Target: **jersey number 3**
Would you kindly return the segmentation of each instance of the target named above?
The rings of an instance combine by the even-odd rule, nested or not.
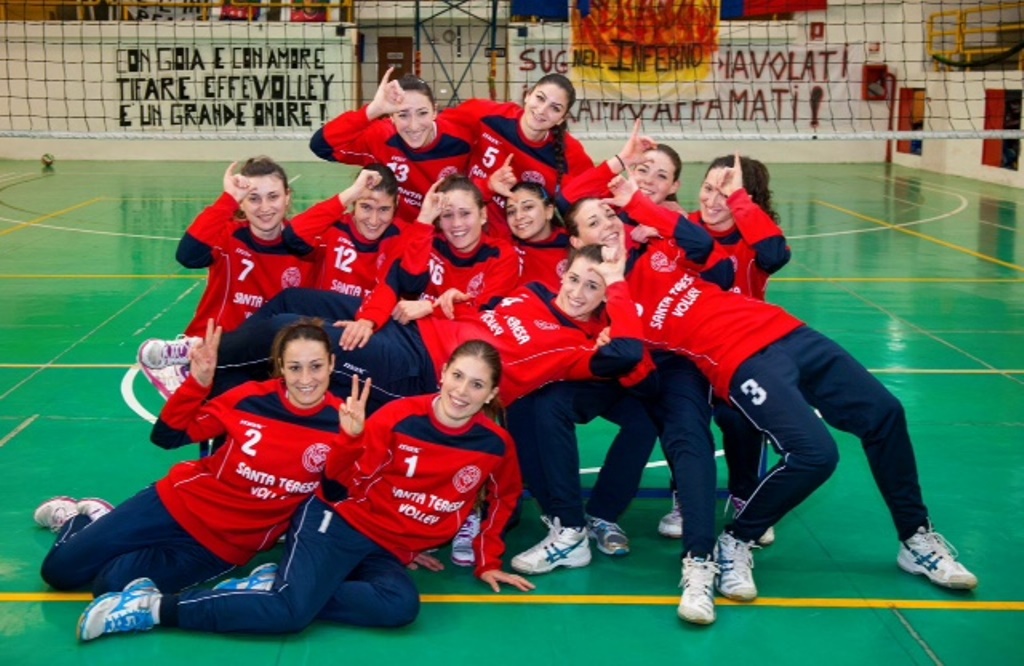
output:
[[[750,400],[753,405],[758,406],[764,403],[767,398],[767,393],[754,379],[748,379],[741,384],[740,389],[746,395],[750,396]]]

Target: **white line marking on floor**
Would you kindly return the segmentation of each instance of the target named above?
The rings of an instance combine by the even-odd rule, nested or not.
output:
[[[0,395],[0,401],[2,401],[34,378],[43,371],[53,366],[56,362],[108,324],[142,300],[149,297],[155,287],[150,287],[110,316],[54,357]]]
[[[0,448],[5,445],[39,418],[40,414],[35,414],[25,420],[11,432],[0,440]]]
[[[120,387],[122,397],[129,408],[142,418],[150,423],[155,423],[158,418],[143,407],[134,394],[133,386],[134,378],[140,371],[140,367],[136,364],[129,368],[122,379]]]

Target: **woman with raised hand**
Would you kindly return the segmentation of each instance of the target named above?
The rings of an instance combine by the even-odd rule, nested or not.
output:
[[[735,280],[731,291],[764,301],[769,277],[789,263],[790,250],[778,222],[780,218],[773,207],[767,166],[755,159],[737,154],[715,158],[708,168],[700,189],[698,209],[688,215],[689,219],[704,228],[735,264]],[[757,487],[765,446],[764,437],[749,420],[723,400],[717,398],[714,403],[714,419],[722,433],[724,453],[728,468],[728,486],[734,511],[738,513]],[[663,184],[670,178],[667,172],[676,162],[671,159],[671,148],[659,146],[670,159],[654,157],[644,169],[636,168],[633,175],[641,191],[652,199],[666,189]],[[670,538],[682,538],[683,522],[676,491],[673,486],[672,510],[659,520],[658,533]],[[775,527],[769,527],[758,539],[759,546],[770,545],[775,539]]]
[[[208,401],[217,363],[221,332],[210,320],[204,337],[190,348],[191,375],[164,406],[150,436],[159,447],[170,449],[220,436],[227,440],[212,456],[175,464],[166,476],[108,512],[100,513],[89,503],[79,513],[70,497],[56,497],[42,504],[35,512],[35,522],[56,532],[58,537],[42,565],[42,578],[57,590],[72,590],[91,585],[94,595],[121,589],[137,577],[146,576],[168,591],[176,591],[221,576],[273,546],[286,530],[293,511],[318,488],[327,455],[340,446],[339,419],[340,400],[328,392],[334,363],[330,340],[320,323],[301,319],[284,327],[274,339],[271,355],[275,377],[266,381],[247,383]],[[368,390],[356,397],[365,402]]]
[[[174,340],[149,339],[138,349],[138,360],[144,374],[165,398],[169,397],[186,378],[177,371],[176,361],[188,357],[189,347],[202,336],[209,318],[226,331],[232,331],[274,296],[286,288],[308,286],[312,282],[313,263],[288,252],[283,239],[292,192],[284,169],[268,156],[248,159],[239,169],[237,161],[229,165],[223,176],[223,193],[216,202],[202,211],[187,229],[177,248],[177,261],[186,268],[208,270],[207,283],[191,323],[186,327],[184,335]]]
[[[397,323],[404,324],[428,316],[436,307],[451,318],[455,303],[469,303],[480,310],[491,307],[514,289],[519,277],[519,258],[511,244],[506,240],[489,236],[484,232],[489,223],[486,205],[480,190],[469,178],[459,175],[451,175],[435,183],[427,193],[414,226],[421,228],[425,225],[436,229],[429,247],[417,256],[402,256],[398,268],[403,276],[412,276],[396,289],[387,284],[376,290],[362,309],[380,313],[389,312]],[[375,324],[380,328],[386,322],[378,320]],[[403,294],[416,297],[403,299]]]
[[[316,620],[371,627],[396,627],[412,623],[419,613],[419,595],[405,568],[420,552],[448,542],[481,496],[489,504],[488,516],[474,544],[478,555],[477,577],[497,593],[504,584],[524,592],[535,588],[529,581],[501,569],[502,534],[522,490],[512,437],[493,419],[501,408],[496,402],[503,367],[496,348],[483,341],[469,341],[456,348],[442,367],[438,392],[397,400],[366,419],[364,402],[351,398],[342,411],[342,422],[351,443],[348,451],[330,457],[325,476],[348,489],[346,498],[330,498],[323,492],[311,498],[295,513],[279,567],[262,567],[248,578],[228,581],[214,590],[164,594],[148,579],[135,580],[122,591],[98,597],[82,614],[77,632],[81,640],[90,640],[107,633],[147,630],[158,624],[193,631],[266,634],[299,632]]]
[[[508,186],[519,181],[535,182],[542,186],[551,198],[555,197],[565,178],[593,168],[593,162],[580,142],[569,134],[566,126],[571,108],[576,101],[576,91],[570,80],[561,74],[552,73],[542,77],[527,91],[522,105],[514,102],[501,103],[480,99],[470,100],[442,112],[441,117],[469,130],[473,136],[473,151],[469,161],[468,175],[479,185],[488,203],[488,216],[492,221],[491,234],[507,238],[510,234],[504,215],[505,197],[491,190],[488,184],[490,176],[499,171],[503,172],[502,178]]]
[[[394,68],[390,67],[386,72],[371,102],[360,109],[343,113],[315,133],[310,143],[311,150],[322,159],[359,166],[366,166],[374,162],[384,164],[394,172],[399,184],[399,217],[404,220],[416,219],[424,196],[434,182],[450,174],[466,172],[473,140],[469,129],[450,122],[443,114],[439,117],[434,96],[428,83],[411,74],[406,74],[396,80],[391,79]]]
[[[690,271],[633,271],[629,277],[644,317],[644,340],[660,353],[691,360],[707,378],[715,394],[743,413],[782,455],[778,463],[761,476],[754,492],[716,539],[714,513],[715,464],[710,438],[700,445],[666,446],[666,457],[680,486],[684,519],[683,594],[676,613],[686,621],[707,625],[715,620],[714,589],[732,600],[752,601],[759,593],[753,577],[753,553],[765,532],[827,480],[838,464],[838,448],[826,424],[859,437],[876,483],[890,513],[899,541],[897,565],[908,573],[926,576],[933,584],[954,589],[974,589],[978,579],[958,561],[956,551],[934,530],[922,494],[905,412],[899,400],[840,346],[777,306],[720,288]],[[629,208],[636,191],[619,178],[610,184],[618,205]],[[658,220],[638,210],[637,220],[657,226]],[[665,402],[666,411],[676,409],[675,400]],[[665,424],[670,436],[678,423]]]

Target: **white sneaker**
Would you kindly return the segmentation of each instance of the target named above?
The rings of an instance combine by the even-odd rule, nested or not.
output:
[[[549,535],[529,549],[515,556],[511,562],[512,568],[520,573],[531,574],[539,574],[549,572],[558,567],[576,568],[588,565],[591,560],[588,535],[585,527],[562,527],[558,518],[551,519],[542,515],[542,520],[549,528]]]
[[[54,532],[58,532],[65,523],[79,513],[77,500],[67,496],[56,496],[42,503],[34,512],[34,519],[37,524]]]
[[[154,370],[142,365],[141,367],[143,374],[146,378],[157,390],[165,400],[170,398],[178,388],[182,385],[189,375],[187,366],[171,365],[163,368]]]
[[[943,536],[933,530],[929,528],[919,527],[917,533],[902,543],[898,554],[897,563],[900,568],[909,573],[917,575],[924,575],[933,583],[940,586],[955,589],[974,589],[978,584],[977,578],[960,563],[956,561],[957,551]]]
[[[473,547],[473,543],[480,531],[480,515],[474,510],[467,518],[452,541],[451,548],[451,562],[458,566],[469,567],[475,565],[475,553]]]
[[[658,533],[666,538],[681,539],[683,534],[683,520],[679,503],[677,492],[673,490],[672,495],[672,510],[660,519],[658,527]]]
[[[114,507],[108,502],[99,498],[85,498],[77,502],[77,511],[79,514],[86,515],[94,522],[112,511]]]
[[[722,595],[730,599],[738,601],[751,601],[757,597],[757,590],[752,573],[754,565],[752,549],[758,547],[753,542],[747,543],[739,540],[727,533],[723,532],[718,539],[715,549],[715,558],[720,569],[716,587]]]
[[[138,360],[141,366],[153,370],[158,370],[173,365],[187,365],[189,361],[189,352],[192,346],[202,339],[198,337],[189,337],[182,334],[173,340],[151,339],[144,341],[138,351]]]
[[[717,564],[712,558],[698,558],[686,557],[683,562],[680,586],[683,590],[682,596],[677,609],[677,616],[688,622],[699,624],[712,624],[716,618],[714,598],[714,587],[715,577],[720,572]]]

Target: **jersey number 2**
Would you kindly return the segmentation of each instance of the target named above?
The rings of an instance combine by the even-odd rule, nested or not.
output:
[[[241,448],[242,452],[250,456],[255,457],[256,455],[255,447],[262,437],[261,431],[254,429],[248,429],[245,434],[247,438]]]

